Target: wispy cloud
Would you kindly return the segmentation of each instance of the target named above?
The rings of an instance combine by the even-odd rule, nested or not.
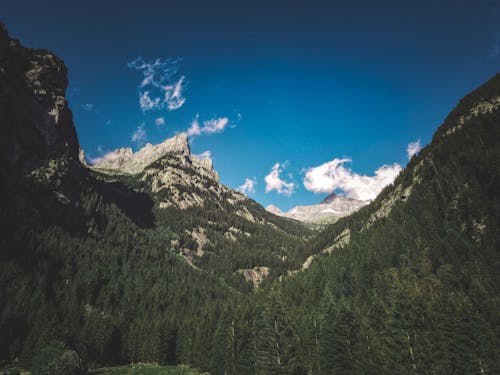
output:
[[[211,151],[209,150],[207,150],[199,154],[193,155],[197,158],[201,160],[207,159],[211,159],[212,157]]]
[[[143,74],[143,78],[139,85],[139,102],[140,106],[143,111],[167,109],[171,111],[179,108],[183,106],[186,100],[183,95],[183,91],[185,87],[185,76],[178,76],[178,65],[181,59],[162,59],[158,58],[151,62],[147,62],[141,57],[137,57],[136,59],[127,63],[127,66],[131,69],[138,70]]]
[[[293,193],[296,186],[293,182],[286,182],[285,180],[281,179],[280,175],[283,171],[287,164],[287,162],[283,163],[276,163],[272,168],[269,174],[265,176],[266,187],[265,191],[268,193],[274,190],[281,195],[289,196]]]
[[[164,101],[167,105],[167,106],[170,111],[175,110],[183,106],[185,99],[182,95],[183,86],[185,78],[183,75],[179,80],[171,85],[167,85],[163,87],[165,91]]]
[[[315,193],[330,193],[337,189],[343,190],[347,197],[363,200],[372,200],[377,196],[384,187],[393,182],[402,169],[400,165],[396,163],[391,165],[384,165],[377,169],[373,176],[360,175],[345,167],[345,163],[351,163],[351,159],[347,158],[335,159],[315,167],[310,168],[306,170],[305,177],[303,182],[306,189]]]
[[[135,143],[139,146],[140,146],[144,145],[147,139],[147,133],[145,129],[145,123],[141,123],[134,132],[131,137],[131,141]]]
[[[407,147],[407,154],[408,160],[412,160],[410,159],[422,149],[420,140],[421,139],[417,140],[417,141],[409,143]]]
[[[91,112],[93,109],[94,111],[95,105],[90,103],[86,103],[81,106],[85,111]]]
[[[155,123],[157,127],[158,125],[158,127],[163,125],[165,124],[165,120],[164,117],[158,117],[160,118],[156,118]]]
[[[210,134],[219,133],[223,132],[229,123],[229,119],[227,117],[223,117],[214,119],[205,120],[202,125],[200,125],[199,116],[197,115],[191,124],[191,125],[187,131],[187,136],[195,136],[203,134]]]
[[[139,103],[142,110],[144,111],[148,111],[154,109],[160,109],[160,99],[159,97],[153,98],[150,97],[150,93],[149,91],[145,91],[140,93]]]
[[[248,195],[256,193],[255,192],[255,185],[257,184],[256,179],[255,177],[251,178],[253,179],[245,178],[245,182],[240,186],[238,188],[239,191],[248,196]]]

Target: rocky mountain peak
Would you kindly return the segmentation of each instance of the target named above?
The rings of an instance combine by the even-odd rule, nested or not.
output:
[[[135,174],[141,172],[145,168],[157,160],[169,154],[182,156],[191,158],[191,154],[189,146],[187,133],[180,133],[175,136],[167,139],[162,143],[155,145],[149,143],[139,150],[134,153],[131,148],[120,148],[107,154],[103,157],[95,161],[93,167],[98,169],[119,170],[128,173]]]
[[[134,153],[131,148],[119,148],[94,161],[92,168],[104,172],[122,172],[132,174],[136,174],[140,173],[157,161],[167,156],[169,157],[172,163],[178,166],[188,166],[195,170],[199,175],[206,177],[219,182],[219,177],[213,166],[213,163],[210,157],[201,157],[191,154],[187,133],[182,132],[170,138],[157,145],[147,144],[141,149]],[[156,173],[164,174],[155,167]],[[152,173],[151,169],[148,174]]]
[[[357,200],[333,193],[328,196],[319,204],[303,206],[296,206],[285,212],[273,205],[266,206],[266,210],[278,216],[286,217],[300,221],[309,223],[320,222],[332,222],[340,218],[351,214],[368,203],[367,201]]]
[[[338,195],[337,193],[333,192],[331,193],[320,202],[323,204],[327,204],[333,202]]]
[[[181,154],[185,156],[191,156],[190,148],[189,145],[187,133],[183,132],[178,134],[171,138],[167,139],[163,142],[155,146],[148,144],[141,150],[149,150],[153,153],[159,154],[176,153]]]

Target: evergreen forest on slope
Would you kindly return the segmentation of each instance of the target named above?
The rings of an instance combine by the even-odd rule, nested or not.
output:
[[[87,168],[78,161],[78,142],[69,108],[61,106],[57,131],[44,116],[55,98],[63,96],[67,83],[64,64],[48,51],[26,49],[0,28],[0,125],[2,129],[0,164],[1,187],[0,238],[0,361],[5,364],[14,362],[36,374],[83,373],[92,368],[138,362],[194,366],[215,375],[274,374],[500,374],[500,200],[500,74],[494,77],[461,100],[437,130],[431,143],[414,156],[401,174],[370,205],[316,232],[294,221],[272,215],[249,198],[234,204],[213,195],[208,187],[196,191],[204,199],[204,206],[159,208],[162,192],[154,192],[144,174],[110,175]],[[197,249],[190,231],[200,227],[209,240],[202,255],[190,263],[178,251],[179,247]],[[54,96],[33,94],[33,83],[22,80],[33,59],[42,67],[38,82]],[[267,267],[271,272],[257,289],[238,270]],[[175,162],[176,156],[167,155],[148,168],[160,169]],[[235,227],[236,241],[224,234]],[[301,268],[306,259],[312,260],[308,268]],[[253,220],[237,214],[248,211]],[[194,176],[197,172],[188,168],[185,172]],[[192,193],[189,186],[178,187]]]

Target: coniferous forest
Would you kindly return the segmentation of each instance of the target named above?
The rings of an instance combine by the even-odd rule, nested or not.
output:
[[[198,187],[178,185],[175,189],[202,197],[204,206],[160,208],[158,203],[168,198],[169,190],[152,190],[151,171],[168,167],[181,168],[178,155],[166,155],[139,174],[109,174],[86,167],[78,161],[78,143],[69,108],[60,105],[57,127],[45,115],[54,97],[62,97],[67,84],[63,62],[48,51],[26,49],[2,27],[0,31],[0,125],[2,129],[0,164],[1,181],[0,244],[0,363],[15,363],[35,374],[78,374],[99,367],[138,362],[193,366],[214,375],[277,374],[500,374],[500,75],[495,76],[461,100],[436,131],[431,143],[420,151],[394,181],[374,201],[353,214],[317,231],[297,222],[272,215],[249,198],[234,202],[214,193],[217,183],[202,176]],[[37,81],[52,97],[33,94],[33,83],[21,78],[34,58],[42,68]],[[266,266],[270,273],[257,288],[238,271]],[[206,237],[202,252],[194,257],[185,257],[182,249],[201,249],[191,233],[195,228]],[[183,173],[195,176],[198,170],[183,163]],[[309,257],[310,267],[302,266]]]

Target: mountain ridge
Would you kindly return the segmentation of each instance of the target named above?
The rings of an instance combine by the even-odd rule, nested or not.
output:
[[[325,224],[333,222],[339,219],[339,218],[347,216],[355,212],[362,207],[369,203],[368,201],[357,200],[333,193],[332,193],[319,203],[312,205],[296,206],[285,212],[282,211],[277,207],[273,205],[267,205],[266,210],[276,215],[296,220],[302,222],[311,224],[320,223]]]
[[[172,138],[168,138],[162,142],[156,145],[148,143],[137,151],[133,152],[131,148],[120,148],[108,153],[102,157],[93,160],[92,167],[105,170],[115,170],[127,173],[134,174],[140,172],[149,165],[161,158],[169,154],[178,154],[189,157],[191,156],[187,133],[180,133]]]

